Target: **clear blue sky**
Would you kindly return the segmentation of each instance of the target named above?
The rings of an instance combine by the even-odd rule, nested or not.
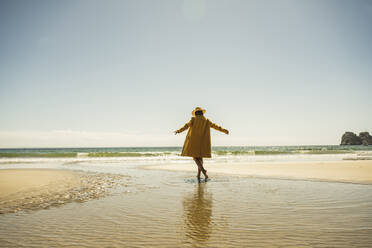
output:
[[[140,1],[52,1],[32,1],[2,0],[0,4],[0,147],[81,146],[130,146],[183,145],[184,135],[175,136],[171,133],[189,120],[193,107],[200,106],[207,109],[206,117],[230,130],[231,135],[227,136],[214,132],[212,137],[214,145],[285,145],[308,144],[338,144],[343,131],[372,131],[372,1],[325,0],[241,1],[230,0],[202,1]]]

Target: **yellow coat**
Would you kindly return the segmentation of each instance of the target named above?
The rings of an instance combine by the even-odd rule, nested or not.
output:
[[[211,127],[219,131],[224,132],[228,131],[219,126],[213,123],[208,119],[207,120],[204,116],[200,116],[196,115],[198,116],[192,117],[190,121],[177,131],[177,133],[185,131],[189,128],[184,144],[181,156],[198,157],[202,157],[211,158],[211,144],[210,129]]]

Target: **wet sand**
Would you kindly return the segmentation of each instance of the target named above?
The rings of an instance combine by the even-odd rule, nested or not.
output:
[[[66,171],[78,176],[81,181],[88,180],[84,185],[91,185],[90,189],[71,193],[73,199],[102,187],[115,175],[125,181],[129,178],[128,187],[119,188],[115,193],[85,201],[72,201],[59,207],[43,208],[35,208],[36,211],[21,211],[0,215],[0,247],[163,247],[342,247],[369,247],[372,242],[372,185],[304,180],[279,180],[274,178],[217,172],[212,164],[206,164],[211,174],[211,181],[199,183],[195,177],[195,168],[193,164],[177,165],[173,166],[189,166],[189,171],[162,169],[143,169],[143,165],[124,165],[120,163],[102,163],[92,164],[64,164],[62,168],[86,171]],[[46,201],[57,202],[46,197]]]
[[[217,174],[223,174],[250,177],[272,178],[287,179],[310,180],[337,182],[359,183],[366,184],[372,184],[372,160],[363,160],[361,161],[337,161],[315,162],[278,162],[234,163],[228,163],[218,164],[205,162],[205,167],[210,175]],[[196,164],[169,164],[146,166],[145,169],[150,169],[176,171],[193,171],[196,173],[197,169]]]

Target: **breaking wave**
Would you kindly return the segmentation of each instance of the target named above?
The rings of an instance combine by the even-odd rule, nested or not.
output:
[[[33,159],[56,158],[66,159],[73,158],[97,159],[101,158],[144,159],[160,159],[175,158],[181,155],[182,147],[124,147],[122,148],[50,148],[16,149],[0,149],[0,160],[8,159],[29,158]],[[263,146],[259,147],[249,146],[235,146],[221,147],[213,147],[212,150],[213,157],[235,157],[268,156],[285,155],[289,156],[294,155],[331,155],[354,154],[358,155],[362,154],[372,155],[372,146]]]

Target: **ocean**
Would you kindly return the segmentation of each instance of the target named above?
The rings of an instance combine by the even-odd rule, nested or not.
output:
[[[35,162],[57,161],[64,162],[79,161],[90,162],[108,162],[112,161],[121,162],[143,162],[148,163],[167,162],[178,163],[189,162],[190,158],[180,156],[183,147],[94,147],[90,148],[28,148],[0,149],[0,163]],[[316,145],[312,146],[217,146],[212,148],[212,158],[207,160],[210,162],[241,162],[280,161],[314,161],[318,160],[322,161],[339,160],[368,160],[372,159],[372,146],[361,146]]]

